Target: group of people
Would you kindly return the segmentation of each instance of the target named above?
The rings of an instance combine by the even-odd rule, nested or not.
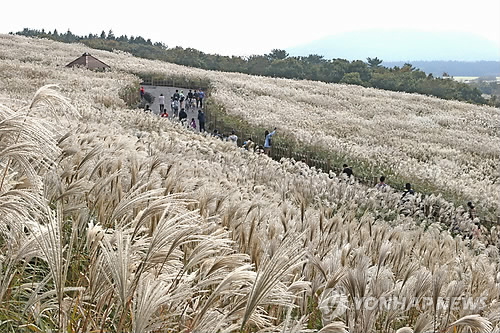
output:
[[[236,135],[234,130],[232,131],[230,135],[225,135],[221,133],[216,129],[214,129],[213,133],[212,131],[212,136],[222,140],[223,141],[225,141],[233,143],[235,145],[237,145],[238,140],[238,136]]]
[[[195,107],[198,108],[203,108],[203,101],[205,97],[205,93],[201,90],[189,90],[187,96],[185,96],[183,90],[179,91],[178,88],[171,97],[171,102],[170,106],[172,117],[177,118],[184,126],[196,130],[198,127],[200,132],[205,132],[205,125],[206,117],[204,111],[201,109],[198,110],[198,116],[197,114],[198,124],[193,117],[188,123],[188,116],[186,110],[186,108],[190,109]],[[163,118],[168,118],[169,116],[165,107],[165,97],[162,92],[158,98],[160,115]],[[145,94],[144,87],[140,87],[140,91],[141,99],[143,99]],[[153,112],[148,103],[143,111],[147,112]]]
[[[258,153],[263,153],[269,156],[271,151],[272,145],[272,136],[276,134],[276,128],[271,132],[265,130],[265,140],[263,146],[258,145],[250,138],[242,142],[242,146],[245,150],[252,151]],[[224,141],[230,142],[236,145],[238,144],[238,137],[233,130],[229,136],[219,132],[217,129],[213,129],[212,136],[220,139]]]
[[[177,89],[171,97],[170,106],[171,111],[174,117],[180,116],[180,111],[187,109],[198,108],[203,108],[203,102],[205,97],[205,93],[201,90],[189,90],[186,97],[183,92],[185,91]],[[160,112],[163,117],[168,117],[168,115],[162,115],[167,113],[165,106],[165,96],[161,93],[158,99]],[[142,85],[140,89],[140,94],[141,100],[144,99],[145,93],[144,87]],[[147,105],[145,110],[150,110],[149,105]]]
[[[481,227],[480,222],[477,218],[475,207],[471,201],[468,201],[466,207],[466,211],[464,212],[464,216],[470,219],[474,223],[473,230],[465,231],[464,236],[468,238],[479,237],[481,233]],[[407,207],[404,206],[410,202],[413,197],[415,193],[412,187],[411,183],[406,183],[400,201],[401,208],[401,214],[408,215]],[[387,191],[390,187],[385,182],[385,176],[381,176],[378,183],[375,186],[376,189],[382,191]],[[454,231],[460,231],[458,227],[455,226]],[[343,166],[346,167],[346,165]],[[351,172],[352,175],[352,169]]]
[[[184,126],[191,129],[196,130],[199,128],[199,132],[204,132],[205,130],[205,125],[206,117],[204,111],[200,109],[197,116],[198,122],[198,127],[196,121],[194,117],[193,116],[189,122],[188,121],[188,116],[185,110],[186,109],[181,109],[180,113],[179,111],[178,119],[181,123]],[[163,113],[161,116],[163,117]],[[168,113],[167,116],[165,117],[168,117]],[[174,116],[175,118],[175,113]]]
[[[186,97],[183,90],[180,91],[176,89],[175,93],[171,96],[170,108],[174,116],[180,116],[179,109],[182,113],[182,111],[186,109],[199,108],[203,108],[203,101],[205,97],[205,93],[201,90],[200,91],[194,90],[194,92],[190,89]],[[165,107],[165,96],[162,94],[160,94],[159,99],[160,113],[166,112]]]

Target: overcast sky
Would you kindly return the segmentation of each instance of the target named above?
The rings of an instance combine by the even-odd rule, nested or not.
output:
[[[80,35],[112,30],[116,36],[124,34],[138,36],[165,43],[170,47],[176,46],[191,47],[210,53],[217,53],[225,55],[246,55],[267,53],[274,48],[284,49],[343,32],[370,29],[412,29],[428,31],[453,31],[473,33],[493,41],[500,47],[500,0],[413,0],[357,0],[293,1],[253,0],[249,1],[207,0],[172,1],[166,0],[135,1],[95,0],[76,1],[60,0],[41,0],[15,1],[2,1],[0,8],[0,34],[21,30],[25,27],[65,32],[68,28],[74,33]]]

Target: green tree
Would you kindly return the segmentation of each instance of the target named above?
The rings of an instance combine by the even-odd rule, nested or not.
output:
[[[63,37],[63,41],[69,43],[77,42],[79,39],[79,37],[75,35],[68,29],[66,33],[63,35],[60,36]]]
[[[271,52],[265,56],[270,60],[268,61],[281,60],[282,60],[286,59],[289,55],[285,50],[275,49],[274,48]]]
[[[371,69],[379,67],[379,65],[384,61],[377,58],[378,57],[372,58],[368,57],[367,60],[368,63]]]
[[[345,73],[348,72],[349,63],[350,62],[344,59],[336,59],[324,65],[324,68],[323,73],[327,78],[326,82],[330,82],[339,83],[343,78]]]
[[[411,72],[417,69],[411,64],[407,63],[406,62],[400,70],[402,72]]]
[[[349,64],[347,72],[355,72],[359,73],[360,79],[365,82],[369,81],[371,77],[371,72],[366,63],[362,61],[358,60]]]
[[[127,36],[128,35],[121,35],[121,36],[116,39],[116,40],[120,42],[125,42],[126,44],[129,40]]]
[[[372,74],[370,81],[371,85],[376,88],[381,89],[396,91],[398,86],[393,73],[388,72],[382,73],[376,72]]]
[[[345,73],[340,83],[352,84],[357,85],[363,85],[363,81],[361,78],[359,73],[357,72],[356,72]]]
[[[268,70],[269,73],[272,73],[273,76],[289,78],[304,79],[305,77],[303,67],[303,63],[295,57],[283,59],[273,61],[271,65]]]
[[[270,66],[270,62],[268,58],[269,57],[258,55],[253,55],[248,58],[248,62],[247,68],[248,72],[259,75],[266,75],[268,72],[268,67]]]
[[[300,59],[310,64],[321,64],[326,62],[326,61],[322,55],[312,54],[311,54],[306,57]]]

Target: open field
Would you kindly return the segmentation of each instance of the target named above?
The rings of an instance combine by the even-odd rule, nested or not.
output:
[[[116,69],[111,75],[118,81],[101,91],[93,91],[93,98],[106,98],[119,103],[118,90],[131,77],[123,72],[150,73],[209,81],[213,88],[213,100],[222,106],[227,113],[237,116],[257,126],[271,128],[275,126],[301,144],[312,145],[337,156],[346,156],[358,166],[357,174],[373,172],[375,177],[382,172],[399,183],[410,182],[415,185],[417,191],[443,193],[449,198],[457,197],[457,202],[475,201],[479,210],[489,213],[493,219],[498,213],[498,204],[500,200],[500,188],[498,184],[500,109],[491,108],[411,94],[391,92],[352,86],[249,76],[241,74],[212,72],[155,61],[140,59],[119,52],[115,54],[96,50],[91,52]],[[30,62],[30,70],[37,72],[37,66],[47,65],[57,68],[66,64],[88,49],[81,45],[63,45],[48,41],[33,41],[8,35],[0,40],[2,48],[0,58],[9,59],[19,63]],[[35,82],[50,82],[33,74]],[[51,51],[49,56],[41,57],[47,50]],[[89,81],[87,89],[95,89]]]
[[[418,331],[459,331],[498,332],[500,287],[498,230],[478,230],[467,213],[439,196],[414,196],[402,203],[400,193],[377,190],[332,174],[324,174],[292,160],[277,162],[213,138],[195,134],[157,116],[127,109],[119,94],[126,88],[139,82],[132,72],[151,72],[211,80],[214,98],[230,112],[258,125],[274,125],[296,137],[297,141],[349,152],[361,160],[384,163],[409,178],[428,175],[446,190],[461,189],[483,207],[498,204],[498,110],[412,95],[391,93],[347,86],[257,78],[236,74],[214,73],[99,51],[90,52],[115,68],[112,72],[100,73],[62,67],[87,49],[78,46],[0,35],[0,259],[0,331],[9,332],[61,330],[67,332],[319,332],[395,332],[406,326]],[[397,306],[368,306],[368,300],[397,299]],[[60,89],[37,89],[48,83],[59,83]],[[456,300],[472,301],[474,306],[455,304]]]

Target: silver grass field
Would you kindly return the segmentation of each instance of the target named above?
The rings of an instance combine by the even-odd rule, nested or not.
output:
[[[384,332],[500,332],[498,228],[478,230],[462,208],[440,197],[415,195],[402,209],[399,192],[378,190],[331,173],[326,174],[288,158],[278,162],[215,139],[186,130],[178,124],[141,111],[128,109],[119,96],[121,89],[140,80],[132,73],[153,72],[211,80],[215,98],[234,114],[260,125],[276,124],[282,131],[294,132],[298,142],[309,143],[316,140],[331,150],[350,148],[349,153],[390,165],[399,173],[412,177],[433,177],[445,190],[465,192],[480,207],[498,209],[499,110],[420,96],[349,86],[265,78],[200,70],[136,58],[126,54],[91,50],[93,54],[112,66],[113,72],[99,73],[63,66],[85,51],[86,47],[0,34],[0,332]],[[387,112],[381,122],[402,140],[388,140],[376,127]],[[283,118],[300,107],[310,116]],[[331,116],[326,111],[335,104],[336,113]]]

